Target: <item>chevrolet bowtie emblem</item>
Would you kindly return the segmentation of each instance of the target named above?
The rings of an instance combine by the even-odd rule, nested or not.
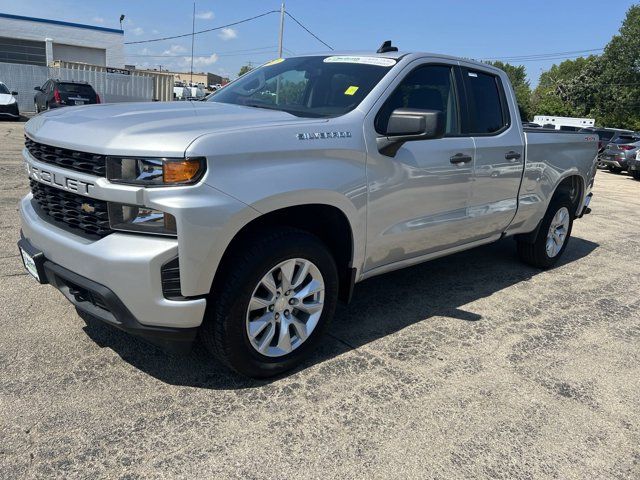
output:
[[[88,203],[82,203],[81,206],[81,210],[86,213],[91,213],[95,212],[95,207],[91,205]]]

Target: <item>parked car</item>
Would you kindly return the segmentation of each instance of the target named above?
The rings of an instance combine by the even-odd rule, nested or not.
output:
[[[125,104],[48,113],[27,122],[24,155],[31,191],[19,204],[22,228],[19,246],[26,270],[42,283],[54,285],[84,315],[142,337],[164,348],[185,351],[199,335],[207,349],[236,371],[255,377],[273,376],[299,365],[322,339],[339,299],[348,302],[357,281],[512,236],[522,262],[544,269],[554,267],[566,249],[574,220],[588,213],[596,171],[597,135],[523,128],[508,75],[498,68],[463,58],[392,51],[386,47],[374,54],[332,53],[289,58],[253,69],[203,102]],[[262,93],[276,90],[279,79],[295,79],[295,91],[273,98]]]
[[[633,135],[624,134],[619,136],[610,143],[609,143],[604,151],[599,157],[599,162],[613,172],[618,173],[628,169],[628,163],[630,159],[635,158],[637,152],[640,147],[640,137]]]
[[[580,132],[585,133],[596,133],[599,137],[598,147],[599,149],[599,153],[602,153],[605,149],[607,145],[615,140],[621,135],[630,134],[634,133],[630,130],[619,129],[613,128],[606,128],[588,127],[580,130]]]
[[[636,153],[635,158],[630,159],[628,162],[628,169],[629,173],[633,176],[634,179],[639,180],[640,180],[640,148]]]
[[[18,104],[15,97],[19,94],[15,91],[10,91],[4,83],[0,82],[0,118],[20,119]]]
[[[96,104],[101,103],[100,97],[91,85],[86,82],[69,81],[65,81],[54,79],[49,79],[44,83],[42,87],[33,87],[37,92],[34,97],[35,109],[36,113],[55,108],[70,106],[75,106],[89,104]]]

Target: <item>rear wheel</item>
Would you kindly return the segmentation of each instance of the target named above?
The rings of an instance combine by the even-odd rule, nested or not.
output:
[[[618,174],[620,173],[624,170],[621,168],[612,166],[608,166],[610,172]]]
[[[201,338],[206,348],[224,363],[239,373],[256,378],[273,376],[299,365],[312,351],[334,313],[338,295],[338,278],[336,265],[326,246],[314,235],[296,229],[284,228],[263,232],[255,236],[259,239],[238,250],[226,260],[221,279],[216,279],[211,296],[210,307],[200,333]]]
[[[632,175],[635,180],[640,180],[640,170],[634,170],[633,172],[632,170]]]
[[[520,259],[526,263],[539,268],[545,269],[553,267],[558,261],[566,249],[571,233],[574,216],[574,205],[568,197],[562,196],[552,200],[533,242],[518,240],[517,247]]]

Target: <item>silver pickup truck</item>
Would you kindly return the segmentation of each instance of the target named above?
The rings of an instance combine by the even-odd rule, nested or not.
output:
[[[244,75],[203,102],[108,104],[66,108],[37,115],[26,124],[24,155],[32,191],[20,202],[22,229],[19,245],[26,269],[42,283],[54,285],[85,316],[96,318],[170,350],[184,351],[199,336],[206,347],[225,364],[247,376],[267,377],[297,366],[318,342],[332,317],[338,300],[349,301],[355,284],[370,277],[512,236],[523,261],[540,268],[553,267],[567,246],[574,220],[587,212],[596,169],[597,135],[522,129],[514,94],[504,71],[469,60],[424,53],[402,53],[389,46],[374,53],[313,55],[274,60]]]

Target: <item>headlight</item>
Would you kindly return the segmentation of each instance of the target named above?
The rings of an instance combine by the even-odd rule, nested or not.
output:
[[[197,182],[202,176],[206,168],[206,163],[204,158],[175,159],[171,158],[148,158],[108,157],[107,162],[107,179],[114,183],[118,183],[149,186],[189,185]]]
[[[135,206],[109,202],[108,206],[110,226],[114,230],[163,235],[175,236],[177,233],[175,217],[173,215],[150,208],[141,206]]]

